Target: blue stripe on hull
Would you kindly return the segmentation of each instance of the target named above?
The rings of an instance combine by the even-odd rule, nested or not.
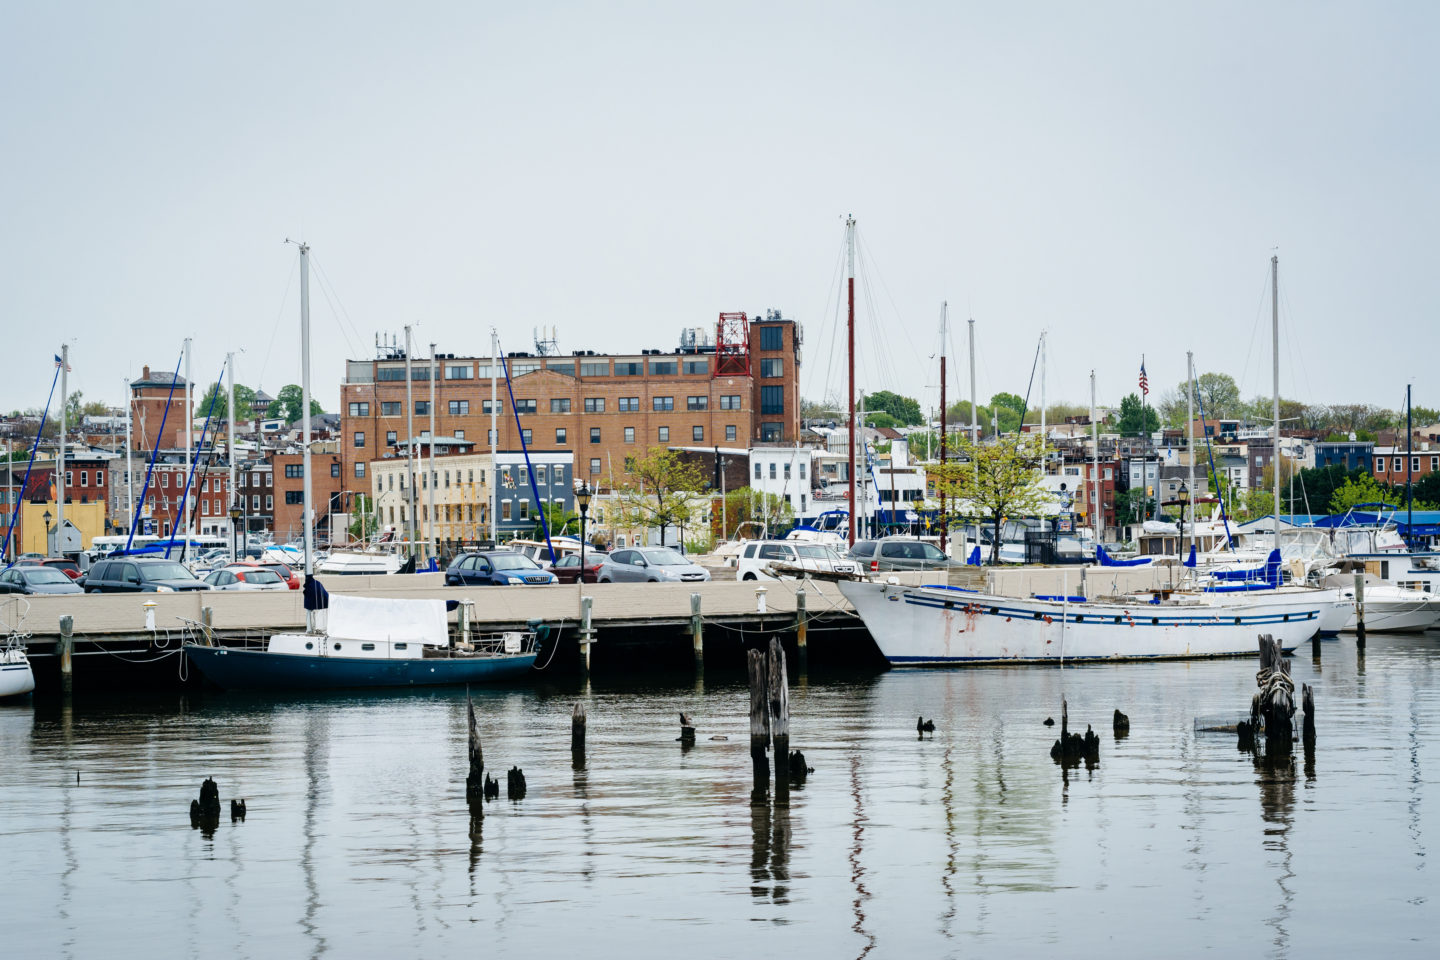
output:
[[[1067,616],[1058,611],[1037,616],[1033,607],[1019,608],[983,603],[968,603],[906,594],[903,601],[909,605],[974,613],[980,615],[1064,622],[1082,627],[1088,624],[1127,623],[1132,626],[1170,626],[1179,625],[1202,626],[1254,626],[1292,622],[1301,622],[1318,619],[1318,611],[1308,611],[1296,614],[1263,614],[1224,618],[1214,615],[1155,615],[1148,610],[1149,604],[1136,604],[1134,610],[1117,618],[1114,614],[1090,614],[1084,604],[1071,605]]]
[[[400,687],[502,682],[520,679],[529,672],[536,658],[535,654],[481,658],[445,658],[402,660],[320,657],[219,648],[189,646],[185,653],[207,679],[223,688],[280,689],[332,689],[358,687]]]
[[[1063,662],[1056,657],[1034,658],[976,657],[917,657],[895,656],[887,657],[888,663],[896,667],[961,664],[1002,666],[1007,665],[1045,665],[1059,667],[1066,667],[1084,664],[1149,661],[1164,661],[1253,657],[1254,651],[1242,651],[1206,654],[1135,654],[1089,657],[1066,657]],[[1293,652],[1295,646],[1287,646],[1282,649],[1287,653]]]

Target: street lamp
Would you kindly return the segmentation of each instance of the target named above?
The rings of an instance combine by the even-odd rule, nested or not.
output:
[[[587,481],[582,481],[582,486],[575,494],[575,499],[580,515],[580,570],[577,582],[583,584],[585,564],[586,526],[589,506],[592,494]]]
[[[46,555],[49,556],[53,554],[53,542],[51,538],[51,527],[52,515],[47,509],[43,514],[47,537],[46,538]]]
[[[1180,506],[1179,529],[1180,534],[1179,541],[1179,552],[1182,562],[1184,558],[1184,547],[1185,517],[1186,509],[1188,505],[1190,492],[1185,482],[1181,481],[1176,495]]]
[[[232,562],[238,559],[237,538],[237,526],[243,514],[241,509],[238,503],[232,502],[229,512],[229,516],[231,523],[231,531],[232,547],[231,556]]]

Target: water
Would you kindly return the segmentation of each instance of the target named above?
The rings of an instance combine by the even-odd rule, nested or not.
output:
[[[1241,714],[1254,688],[1254,661],[920,672],[811,679],[792,688],[792,740],[816,771],[785,813],[750,807],[747,698],[738,676],[615,685],[485,692],[476,696],[487,762],[496,774],[518,762],[530,783],[524,802],[492,801],[474,834],[464,802],[464,694],[434,693],[283,699],[215,695],[0,708],[0,834],[8,957],[376,957],[510,955],[665,957],[808,956],[1250,956],[1421,955],[1439,917],[1436,872],[1427,863],[1440,815],[1436,638],[1374,636],[1362,667],[1351,640],[1325,644],[1321,664],[1304,647],[1293,676],[1316,685],[1319,744],[1312,769],[1298,750],[1293,777],[1260,772],[1227,735],[1195,733],[1194,718]],[[1063,773],[1048,757],[1063,692],[1074,722],[1094,724],[1103,741],[1100,767]],[[213,838],[189,827],[187,807],[207,773],[218,780],[227,812]],[[569,708],[581,696],[589,702],[588,766],[572,770],[568,746]],[[679,710],[696,719],[699,743],[686,753],[677,743]],[[1130,738],[1114,740],[1109,717],[1117,705],[1131,716]],[[248,798],[248,821],[229,823],[229,797]],[[916,740],[916,715],[935,718],[934,739]]]

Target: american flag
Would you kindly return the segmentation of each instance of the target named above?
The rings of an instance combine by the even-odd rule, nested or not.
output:
[[[1144,396],[1148,396],[1148,379],[1145,368],[1143,357],[1142,358],[1142,363],[1139,374],[1139,386]]]
[[[55,368],[58,368],[65,364],[60,356],[56,355],[54,357]],[[71,372],[71,368],[67,365],[65,365],[66,373]]]

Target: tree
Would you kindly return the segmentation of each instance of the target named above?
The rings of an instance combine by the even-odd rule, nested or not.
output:
[[[211,396],[215,396],[213,416],[224,420],[228,415],[228,389],[225,384],[216,382],[210,385],[196,401],[196,414],[203,417],[210,409]],[[254,390],[244,384],[236,383],[234,389],[236,404],[236,415],[238,420],[248,421],[253,415]]]
[[[1136,487],[1123,491],[1117,492],[1115,496],[1115,505],[1116,521],[1118,525],[1132,524],[1140,521],[1143,515],[1148,515],[1149,505],[1154,499],[1147,496],[1144,488]]]
[[[1210,372],[1196,377],[1197,417],[1203,407],[1204,417],[1211,419],[1233,418],[1237,416],[1240,403],[1240,390],[1234,379],[1227,374]],[[1180,392],[1183,398],[1187,386],[1182,383]]]
[[[83,393],[77,390],[68,394],[65,406],[65,418],[67,427],[73,427],[80,422],[83,403]]]
[[[1361,472],[1358,476],[1351,476],[1332,496],[1329,506],[1330,513],[1341,514],[1360,504],[1384,502],[1393,493],[1380,485],[1370,474]]]
[[[698,464],[684,459],[682,453],[655,446],[642,456],[627,458],[626,469],[629,479],[619,490],[618,504],[623,524],[659,529],[663,546],[666,527],[680,524],[690,518],[697,496],[707,485],[706,471]]]
[[[1026,408],[1026,403],[1024,399],[1012,393],[1005,392],[1001,392],[993,395],[990,402],[992,407],[997,405],[1009,408],[1019,414],[1023,412]]]
[[[1165,427],[1180,429],[1184,429],[1189,410],[1186,400],[1186,395],[1183,385],[1178,390],[1165,391],[1153,405]],[[1198,418],[1198,408],[1195,412]]]
[[[569,525],[575,524],[578,535],[578,514],[568,510],[562,504],[554,503],[546,503],[542,506],[545,522],[552,537],[559,536],[565,532]],[[541,526],[540,517],[541,511],[537,510],[534,516],[535,522],[532,532],[532,539],[543,540],[545,536],[545,528]]]
[[[272,415],[283,417],[287,423],[294,423],[300,420],[302,415],[302,388],[294,384],[288,384],[280,389],[270,411]],[[313,418],[323,413],[323,409],[317,400],[311,397],[310,414]],[[237,406],[240,404],[237,386]]]
[[[802,399],[800,412],[802,420],[835,420],[839,422],[845,420],[840,411],[840,405],[828,399],[820,401]]]
[[[110,407],[102,401],[91,401],[83,404],[80,410],[81,416],[92,417],[108,416],[110,413]]]
[[[1336,491],[1350,479],[1357,478],[1367,473],[1362,467],[1350,472],[1341,464],[1333,464],[1327,467],[1302,469],[1295,474],[1293,481],[1293,490],[1282,490],[1282,495],[1287,503],[1293,502],[1295,506],[1291,512],[1325,513]]]
[[[365,494],[361,494],[356,497],[352,510],[350,525],[348,531],[350,538],[354,541],[363,541],[375,535],[378,530],[378,525],[373,498]]]
[[[886,411],[871,411],[867,409],[864,418],[864,425],[878,429],[895,427],[900,425],[896,418]]]
[[[1012,433],[993,442],[976,444],[964,438],[956,444],[963,462],[953,461],[938,465],[933,470],[938,501],[953,503],[952,510],[941,519],[948,526],[954,517],[991,522],[993,529],[991,564],[998,563],[1002,524],[1008,516],[1036,516],[1048,506],[1048,496],[1040,475],[1040,439],[1034,435]]]
[[[919,403],[915,399],[899,395],[889,391],[881,391],[865,396],[865,407],[868,415],[870,411],[882,411],[889,414],[899,425],[910,426],[922,424],[924,420]]]
[[[1117,427],[1122,436],[1147,436],[1159,429],[1159,416],[1152,407],[1143,406],[1139,394],[1131,393],[1122,399],[1119,420]]]
[[[724,519],[726,529],[721,532],[725,539],[732,539],[743,524],[756,523],[765,525],[768,530],[787,527],[793,519],[793,513],[788,498],[755,490],[747,486],[729,491],[725,495]]]

